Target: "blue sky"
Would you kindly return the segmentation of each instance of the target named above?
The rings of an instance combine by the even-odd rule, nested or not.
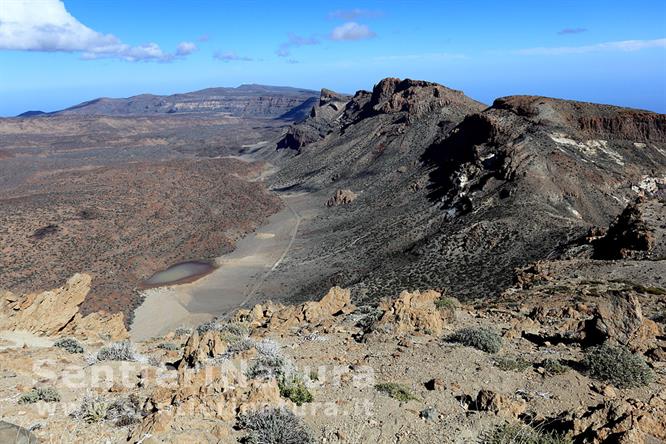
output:
[[[325,87],[344,92],[369,89],[380,79],[389,76],[431,80],[461,90],[481,102],[491,103],[494,98],[514,94],[533,94],[621,105],[666,112],[666,1],[648,1],[430,1],[338,2],[295,1],[147,0],[59,0],[0,0],[0,115],[14,115],[27,110],[56,110],[99,96],[123,97],[145,92],[167,94],[217,86],[236,86],[243,83],[286,85],[318,89]]]

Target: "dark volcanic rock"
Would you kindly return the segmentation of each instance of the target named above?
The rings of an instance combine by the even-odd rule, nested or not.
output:
[[[326,254],[311,275],[330,274],[307,282],[302,297],[323,291],[330,280],[353,288],[356,298],[374,299],[406,289],[446,288],[461,298],[478,298],[496,294],[512,284],[513,270],[533,261],[557,256],[572,239],[583,238],[592,226],[607,226],[635,196],[655,187],[666,175],[666,142],[663,136],[665,115],[630,109],[538,97],[510,97],[498,99],[490,109],[458,92],[434,83],[390,78],[377,83],[372,92],[360,91],[342,107],[331,108],[324,96],[309,118],[290,129],[282,144],[298,150],[300,155],[277,158],[285,167],[273,177],[273,187],[312,191],[321,199],[327,199],[338,189],[350,189],[360,194],[354,205],[338,208],[312,223],[310,233],[317,233],[318,251],[334,251],[334,268]],[[292,263],[318,264],[315,251],[293,253]]]
[[[304,121],[299,124],[290,127],[277,145],[277,149],[289,149],[299,151],[303,147],[311,143],[321,140],[334,129],[335,125],[336,119],[340,117],[350,98],[326,89],[322,89],[318,103],[311,108],[309,115]]]
[[[663,200],[656,198],[651,199],[641,198],[626,207],[610,226],[606,234],[594,242],[595,257],[602,259],[645,258],[666,258],[666,204]]]

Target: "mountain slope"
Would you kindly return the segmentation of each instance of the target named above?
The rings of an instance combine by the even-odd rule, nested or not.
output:
[[[538,97],[510,97],[497,100],[489,109],[457,92],[433,83],[385,78],[370,92],[360,91],[349,102],[326,91],[309,118],[290,129],[278,143],[278,151],[269,155],[284,166],[273,179],[274,188],[308,192],[323,205],[338,190],[348,190],[358,196],[354,202],[325,209],[303,232],[322,254],[306,249],[292,254],[293,271],[285,264],[282,274],[304,282],[303,298],[333,284],[353,287],[357,298],[376,298],[390,290],[442,288],[467,299],[496,294],[513,282],[513,269],[534,260],[556,255],[572,240],[584,235],[591,226],[608,224],[639,193],[651,192],[666,181],[666,115],[630,109]],[[298,277],[300,262],[312,277]]]
[[[183,113],[226,113],[238,117],[280,118],[297,121],[305,117],[309,108],[303,109],[304,102],[311,103],[317,92],[304,89],[258,85],[242,85],[236,88],[211,88],[193,92],[165,96],[146,94],[125,98],[100,98],[79,104],[66,109],[48,114],[55,115],[145,115]]]

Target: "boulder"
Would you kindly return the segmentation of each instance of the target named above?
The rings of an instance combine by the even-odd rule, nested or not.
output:
[[[37,444],[39,441],[35,436],[26,429],[4,421],[0,421],[0,443],[7,444]]]
[[[189,367],[198,367],[205,363],[210,359],[219,356],[225,352],[228,344],[221,337],[218,331],[212,330],[205,332],[201,337],[195,329],[184,346],[183,357],[179,365],[179,369]]]
[[[397,333],[407,333],[416,331],[425,332],[429,332],[437,336],[442,334],[446,322],[445,318],[446,314],[441,311],[436,307],[435,303],[441,296],[441,294],[432,290],[421,292],[417,291],[413,292],[403,291],[397,299],[385,299],[380,302],[379,309],[383,313],[374,326],[376,330],[388,330]]]
[[[338,313],[352,309],[351,298],[351,294],[350,290],[341,288],[336,286],[331,288],[327,294],[318,302],[306,302],[303,306],[303,313],[305,321],[311,323],[315,323],[329,317],[333,316]]]
[[[489,411],[499,415],[516,418],[526,411],[527,405],[525,401],[521,399],[513,399],[509,396],[500,394],[490,390],[483,389],[478,392],[474,405],[474,408],[479,411]]]
[[[647,319],[642,315],[641,306],[636,293],[624,291],[612,291],[606,297],[598,301],[596,312],[592,320],[585,323],[585,338],[592,343],[599,343],[607,340],[624,345],[636,352],[644,352],[654,347],[657,337],[660,333],[660,328],[654,321]]]

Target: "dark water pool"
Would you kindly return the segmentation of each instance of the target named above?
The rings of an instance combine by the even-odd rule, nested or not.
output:
[[[213,265],[207,262],[201,261],[189,261],[173,265],[166,269],[156,273],[143,282],[144,286],[150,286],[150,287],[175,284],[189,282],[209,273],[215,269]]]

